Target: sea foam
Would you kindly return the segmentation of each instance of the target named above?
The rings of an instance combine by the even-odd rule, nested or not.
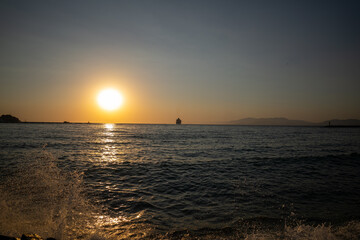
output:
[[[96,232],[94,223],[96,223],[97,210],[86,197],[84,192],[85,188],[83,182],[81,173],[62,170],[56,165],[56,161],[52,154],[46,151],[41,151],[30,154],[1,184],[0,189],[0,234],[12,236],[20,236],[24,233],[36,233],[44,237],[54,237],[57,239],[72,239],[87,238]]]

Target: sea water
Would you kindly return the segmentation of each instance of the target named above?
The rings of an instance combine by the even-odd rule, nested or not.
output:
[[[236,126],[176,125],[71,124],[0,124],[0,233],[13,236],[34,232],[46,237],[55,237],[59,239],[360,239],[360,128]]]

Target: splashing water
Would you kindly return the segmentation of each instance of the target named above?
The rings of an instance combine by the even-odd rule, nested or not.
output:
[[[0,233],[12,236],[19,236],[24,233],[29,233],[34,232],[44,237],[54,237],[58,239],[64,239],[87,238],[95,232],[95,221],[97,209],[86,199],[84,192],[84,187],[82,179],[82,174],[77,172],[68,172],[60,170],[56,165],[53,156],[48,152],[42,151],[23,161],[19,168],[5,180],[0,189]]]

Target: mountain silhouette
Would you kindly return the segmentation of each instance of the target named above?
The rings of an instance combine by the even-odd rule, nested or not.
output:
[[[335,119],[330,120],[321,122],[311,122],[300,120],[291,120],[286,118],[280,117],[276,117],[278,118],[246,118],[233,121],[227,122],[227,124],[234,125],[257,125],[262,126],[260,125],[267,126],[328,126],[330,121],[330,125],[335,126],[360,126],[360,120],[356,119],[347,119],[343,120]]]
[[[286,118],[280,117],[278,118],[246,118],[229,122],[229,124],[238,125],[269,125],[295,126],[295,125],[300,126],[314,125],[315,124],[310,122],[299,120],[290,120]]]

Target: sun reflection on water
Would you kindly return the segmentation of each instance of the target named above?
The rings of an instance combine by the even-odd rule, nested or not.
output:
[[[98,224],[101,225],[110,225],[119,224],[123,222],[128,222],[129,220],[129,219],[123,216],[115,217],[105,216],[107,215],[102,215],[97,217],[98,219]]]
[[[104,124],[105,132],[104,131],[104,136],[102,140],[103,143],[105,143],[104,147],[102,149],[102,155],[101,157],[104,162],[112,162],[117,161],[117,156],[116,158],[117,151],[116,147],[114,144],[114,137],[115,135],[113,131],[114,129],[114,124],[108,123],[106,124]]]
[[[108,123],[107,122],[104,126],[105,128],[110,130],[114,128],[114,124]]]
[[[95,216],[96,218],[96,224],[95,224],[98,229],[106,229],[108,234],[109,239],[142,239],[148,235],[151,232],[152,228],[145,224],[137,222],[142,215],[143,215],[143,211],[139,212],[141,213],[132,216],[130,215],[126,216],[122,213],[115,217],[105,214],[106,215],[99,215]]]

